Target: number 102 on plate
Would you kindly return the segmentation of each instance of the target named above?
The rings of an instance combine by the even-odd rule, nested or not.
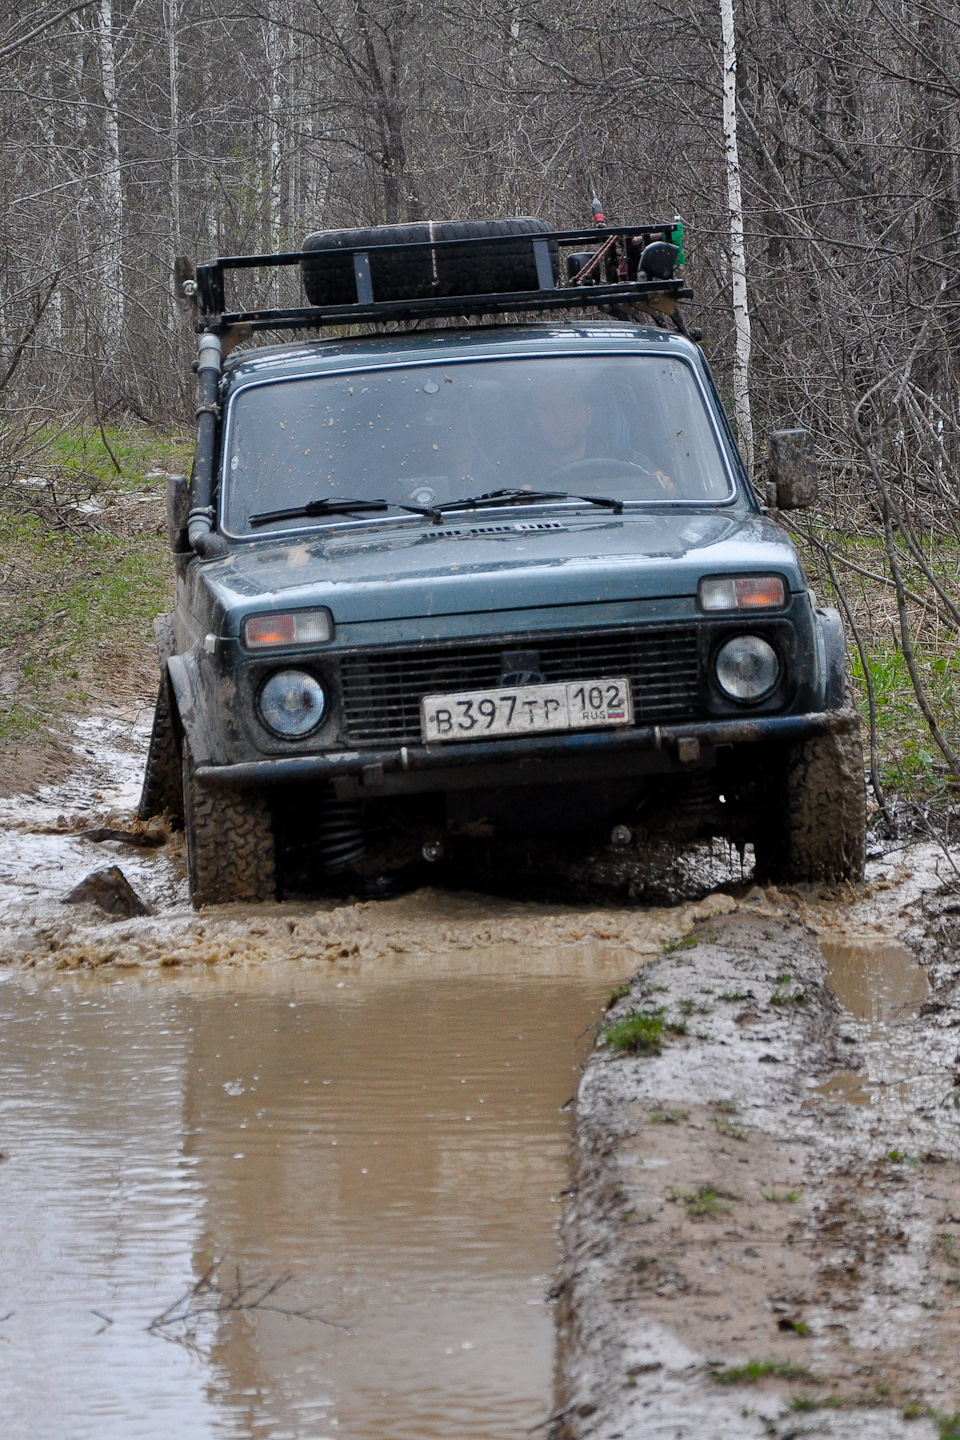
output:
[[[605,678],[589,681],[535,685],[427,696],[421,701],[421,729],[424,742],[470,740],[504,736],[512,737],[555,731],[629,725],[634,722],[630,682],[625,678]]]

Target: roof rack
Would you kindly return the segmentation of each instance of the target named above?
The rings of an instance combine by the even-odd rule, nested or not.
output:
[[[682,280],[673,278],[673,265],[683,261],[683,225],[679,219],[663,223],[621,226],[596,225],[588,229],[344,247],[331,251],[299,251],[278,254],[222,257],[212,263],[196,267],[195,278],[182,285],[183,294],[196,302],[196,330],[222,332],[239,325],[256,330],[295,330],[367,322],[377,323],[502,313],[597,308],[621,318],[635,318],[638,307],[660,321],[668,316],[680,331],[685,329],[675,302],[693,296]],[[426,295],[418,298],[381,300],[376,299],[369,256],[375,251],[378,260],[390,251],[397,258],[417,252],[458,249],[470,253],[470,247],[482,247],[485,256],[499,248],[512,250],[529,243],[539,288],[448,296]],[[350,256],[357,299],[349,303],[228,311],[226,300],[227,271],[303,266],[333,253],[343,262]],[[585,246],[596,247],[586,254],[567,254],[567,265],[559,264],[562,251],[572,252]]]

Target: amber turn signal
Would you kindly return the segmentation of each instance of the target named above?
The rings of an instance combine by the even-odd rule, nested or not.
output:
[[[704,578],[699,582],[698,599],[701,611],[712,612],[782,608],[785,602],[785,587],[781,577],[774,575],[758,576],[725,576]]]
[[[333,638],[333,621],[330,612],[326,608],[301,611],[261,615],[248,618],[244,623],[242,632],[245,646],[250,649],[324,643]]]

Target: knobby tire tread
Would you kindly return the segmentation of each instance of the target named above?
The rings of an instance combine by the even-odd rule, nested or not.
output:
[[[177,715],[171,699],[169,681],[165,673],[161,677],[155,708],[142,788],[137,814],[142,822],[167,813],[174,829],[183,829],[183,805],[181,746]]]
[[[183,796],[191,899],[194,907],[240,901],[259,903],[277,898],[276,847],[271,806],[266,792],[258,789],[238,790],[203,786],[197,781],[193,759],[185,743],[183,749]]]
[[[785,757],[779,814],[773,817],[774,834],[771,842],[757,854],[763,870],[773,878],[796,882],[824,882],[857,881],[863,878],[865,858],[866,804],[862,746],[859,730],[850,733],[818,736],[790,748]]]

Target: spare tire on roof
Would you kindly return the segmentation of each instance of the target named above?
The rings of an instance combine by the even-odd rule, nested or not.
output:
[[[381,302],[538,290],[539,285],[533,247],[525,238],[551,232],[549,223],[534,217],[517,217],[506,220],[428,221],[360,229],[321,231],[306,237],[302,249],[313,253],[301,262],[306,295],[311,305],[322,306],[356,303],[357,297],[353,257],[344,251],[362,247],[368,251],[374,300]],[[431,241],[467,239],[480,240],[516,236],[516,243],[397,250],[385,247],[424,245]],[[555,281],[558,273],[557,246],[550,244],[551,264]]]

